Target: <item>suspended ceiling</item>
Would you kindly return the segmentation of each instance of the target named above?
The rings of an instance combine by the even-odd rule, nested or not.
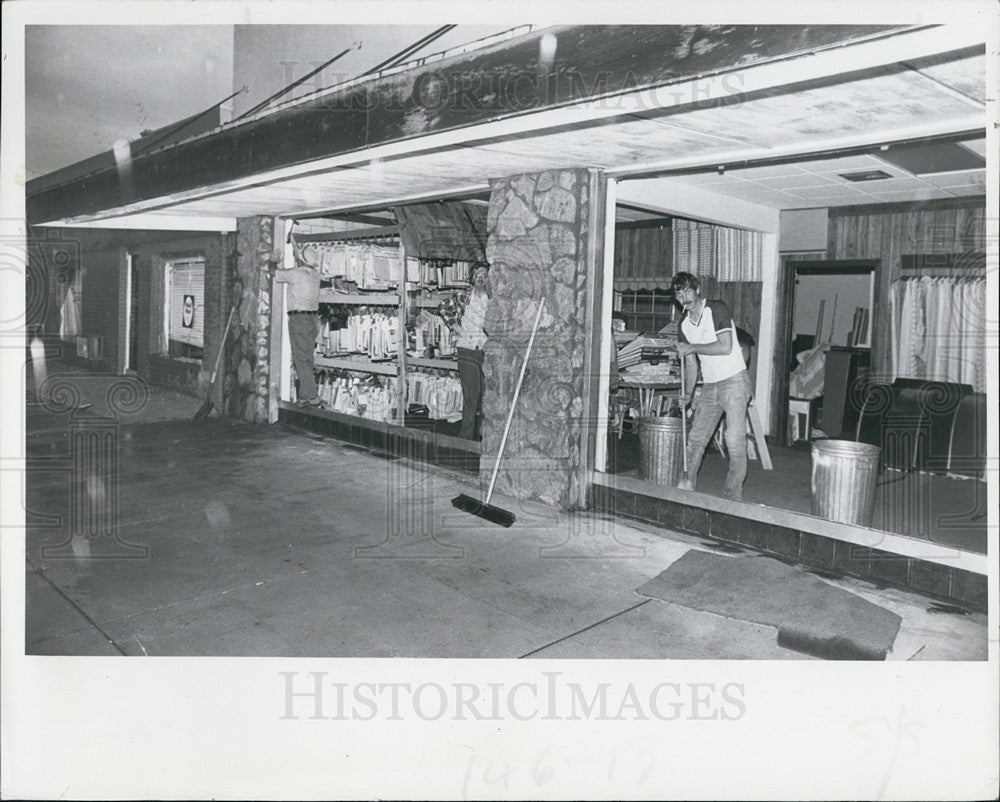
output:
[[[163,215],[222,219],[264,214],[292,216],[378,209],[391,204],[436,197],[459,197],[483,193],[491,178],[549,169],[585,166],[602,169],[622,180],[661,176],[711,192],[781,209],[921,200],[985,194],[985,168],[918,177],[877,157],[880,145],[955,135],[974,152],[985,155],[985,54],[958,36],[956,50],[909,59],[905,37],[901,37],[896,60],[883,54],[884,64],[793,84],[779,79],[757,89],[751,70],[729,74],[735,87],[749,75],[752,92],[722,95],[701,104],[696,83],[673,88],[674,98],[660,94],[606,100],[611,109],[567,108],[467,129],[443,138],[428,137],[212,186],[202,187],[93,214],[50,222],[66,224],[102,221],[110,227],[124,216],[141,213],[147,222]],[[851,184],[840,174],[878,169],[890,175],[886,180]],[[805,74],[788,66],[786,75]]]

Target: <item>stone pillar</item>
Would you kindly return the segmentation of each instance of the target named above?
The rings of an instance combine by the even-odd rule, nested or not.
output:
[[[231,306],[236,306],[236,310],[227,340],[224,360],[223,403],[226,414],[253,422],[268,423],[268,404],[270,361],[271,282],[266,269],[267,261],[274,250],[274,217],[259,216],[238,219],[234,253],[229,256],[229,300],[223,321],[223,327]]]
[[[593,316],[600,298],[605,178],[595,171],[570,168],[491,181],[487,250],[493,296],[488,308],[486,326],[489,336],[485,349],[482,452],[480,474],[485,483],[490,476],[539,300],[544,298],[546,306],[518,401],[495,490],[523,499],[534,499],[569,509],[584,506],[588,471],[592,465],[596,380]]]

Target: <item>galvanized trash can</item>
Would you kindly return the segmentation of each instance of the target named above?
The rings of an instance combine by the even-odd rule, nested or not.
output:
[[[876,446],[864,443],[844,440],[830,439],[813,441],[812,446],[812,514],[830,520],[856,525],[869,526],[873,515],[880,454],[880,449]]]
[[[639,471],[640,478],[667,486],[676,486],[681,476],[683,461],[683,443],[682,422],[679,417],[642,417],[639,422],[639,448],[640,452]]]

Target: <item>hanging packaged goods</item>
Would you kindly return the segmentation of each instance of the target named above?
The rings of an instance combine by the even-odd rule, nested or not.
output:
[[[315,363],[319,397],[328,409],[369,419],[402,423],[414,409],[426,418],[454,423],[462,418],[462,388],[458,378],[454,334],[435,310],[454,293],[467,289],[475,266],[485,263],[485,205],[454,202],[425,204],[395,210],[400,225],[309,234],[299,238],[317,248],[322,284],[320,292],[320,329],[317,337]]]
[[[316,243],[315,246],[319,254],[321,277],[325,279],[340,279],[339,285],[353,285],[344,290],[354,289],[366,291],[384,291],[398,287],[402,276],[402,260],[399,248],[362,242],[349,242],[345,243]]]
[[[407,377],[407,387],[409,403],[426,406],[428,410],[428,418],[446,420],[453,422],[461,420],[463,395],[460,382],[456,376],[448,375],[436,375],[420,372],[411,372]]]

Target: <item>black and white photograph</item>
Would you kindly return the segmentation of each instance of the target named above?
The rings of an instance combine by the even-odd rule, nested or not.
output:
[[[3,4],[2,387],[2,798],[277,799],[989,799],[1000,791],[997,596],[998,199],[1000,7],[988,1],[788,4],[341,2],[22,2]]]

